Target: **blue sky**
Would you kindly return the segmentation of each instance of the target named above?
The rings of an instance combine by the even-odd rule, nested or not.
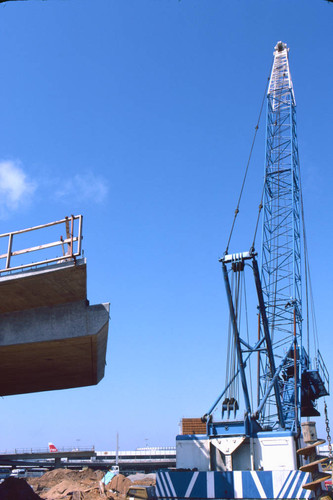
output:
[[[223,255],[276,42],[282,39],[290,48],[290,62],[297,103],[298,134],[308,238],[320,344],[332,374],[331,320],[333,271],[329,261],[332,244],[332,211],[333,5],[321,0],[84,0],[31,0],[0,4],[0,194],[0,225],[2,233],[60,219],[72,213],[84,215],[84,248],[88,263],[88,295],[91,303],[111,302],[111,318],[105,379],[96,387],[2,398],[0,417],[2,432],[0,449],[45,447],[50,440],[59,446],[95,445],[98,450],[114,449],[118,430],[121,449],[174,445],[180,419],[184,416],[200,416],[207,411],[223,387],[227,322],[226,300],[218,258]],[[230,248],[235,251],[249,249],[263,180],[264,152],[264,125],[262,121],[239,218],[239,228]],[[328,399],[332,419],[333,401]]]

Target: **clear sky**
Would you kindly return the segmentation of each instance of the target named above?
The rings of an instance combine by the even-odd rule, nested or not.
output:
[[[226,299],[218,259],[224,251],[276,42],[282,39],[290,48],[290,62],[297,104],[299,146],[313,284],[321,349],[331,374],[333,366],[332,322],[331,317],[333,296],[332,229],[333,4],[320,0],[32,0],[0,4],[0,225],[2,233],[52,221],[74,213],[84,215],[84,248],[88,263],[88,296],[91,303],[111,302],[111,317],[105,378],[95,387],[7,397],[0,400],[1,449],[46,447],[49,440],[60,446],[94,446],[99,450],[114,449],[118,430],[121,449],[174,445],[180,419],[184,416],[202,416],[223,389],[227,322]],[[262,121],[240,215],[240,229],[231,244],[232,252],[249,249],[263,180],[264,156],[264,125]],[[331,419],[333,415],[333,399],[328,397]]]

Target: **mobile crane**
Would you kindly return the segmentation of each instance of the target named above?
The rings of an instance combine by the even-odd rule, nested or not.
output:
[[[262,231],[261,270],[258,264],[255,243],[258,221],[253,242],[249,250],[241,253],[230,253],[229,248],[233,227],[221,262],[230,315],[225,388],[192,433],[188,426],[177,438],[177,471],[159,471],[157,479],[157,490],[159,498],[308,498],[321,493],[320,483],[331,477],[321,471],[319,465],[326,459],[316,456],[316,446],[324,441],[317,441],[315,426],[308,418],[318,416],[317,400],[329,394],[329,375],[319,350],[315,351],[314,360],[310,359],[308,330],[306,343],[303,339],[302,284],[302,254],[307,269],[306,237],[303,228],[303,212],[296,124],[296,104],[289,64],[289,49],[285,43],[279,41],[275,47],[273,64],[267,90],[267,113],[265,179],[259,210],[263,215]],[[242,305],[247,306],[245,275],[248,271],[253,275],[253,292],[249,297],[256,297],[256,322],[243,321]],[[237,205],[234,222],[239,211]],[[304,417],[308,420],[301,424]]]

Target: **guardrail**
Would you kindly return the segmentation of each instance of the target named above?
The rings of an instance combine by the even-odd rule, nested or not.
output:
[[[16,271],[56,262],[60,263],[68,260],[74,260],[81,255],[82,231],[82,215],[72,216],[61,220],[17,231],[6,233],[0,235],[0,241],[8,237],[7,252],[0,255],[0,259],[6,259],[5,267],[0,270],[0,274]],[[61,225],[64,227],[64,234],[66,234],[66,239],[60,236],[58,240],[39,245],[29,247],[13,251],[14,238],[24,234]],[[54,257],[43,259],[39,261],[12,266],[12,258],[43,250],[47,250],[61,246],[62,255],[58,255]],[[76,249],[73,248],[76,243]]]
[[[0,456],[7,455],[11,455],[18,454],[16,455],[33,454],[46,454],[50,453],[51,455],[55,452],[49,451],[51,450],[47,447],[43,448],[16,448],[12,450],[6,450],[0,451]],[[95,452],[95,446],[79,447],[73,446],[71,447],[66,447],[56,448],[56,452],[60,453],[85,452]]]
[[[315,359],[316,363],[316,368],[324,384],[326,390],[329,395],[329,373],[319,350],[317,350],[317,355]]]

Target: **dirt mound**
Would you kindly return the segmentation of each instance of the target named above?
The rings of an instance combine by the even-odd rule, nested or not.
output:
[[[105,472],[99,470],[95,470],[87,468],[79,471],[75,471],[76,475],[75,476],[75,480],[84,481],[98,481],[102,479],[105,474]]]
[[[43,476],[36,478],[29,478],[28,481],[35,489],[37,488],[41,489],[46,488],[50,488],[61,482],[65,480],[69,480],[75,482],[99,482],[105,473],[101,471],[95,471],[88,468],[83,470],[78,471],[74,471],[69,469],[55,469],[51,471],[46,472]]]
[[[67,469],[57,469],[47,472],[42,476],[38,478],[31,478],[27,480],[29,483],[40,496],[34,497],[46,500],[100,500],[105,499],[120,500],[124,500],[129,488],[133,483],[130,479],[121,474],[114,476],[108,485],[106,485],[103,493],[100,488],[100,480],[105,476],[105,471],[95,471],[89,468],[79,471],[75,471]],[[134,484],[155,485],[155,479],[151,477],[144,477],[144,475],[137,475],[141,478],[136,480]],[[31,497],[25,497],[29,500]]]
[[[70,480],[63,480],[58,484],[54,486],[46,493],[42,496],[46,500],[53,500],[57,499],[77,497],[81,499],[87,499],[87,493],[93,493],[95,498],[96,496],[100,497],[98,484],[89,486],[86,484],[79,484]]]
[[[105,473],[101,471],[95,471],[91,469],[86,469],[78,471],[74,471],[67,469],[57,469],[45,473],[42,477],[28,479],[29,483],[40,496],[40,498],[47,500],[59,500],[63,499],[70,500],[90,500],[101,499],[99,484]],[[113,497],[105,495],[104,498],[111,498]]]
[[[109,491],[111,490],[116,492],[121,495],[125,496],[129,488],[132,484],[132,481],[123,475],[121,474],[117,474],[119,475],[114,476],[110,482],[107,486],[107,488]]]
[[[37,500],[41,498],[33,490],[27,483],[25,480],[12,477],[7,477],[0,485],[0,500]]]

